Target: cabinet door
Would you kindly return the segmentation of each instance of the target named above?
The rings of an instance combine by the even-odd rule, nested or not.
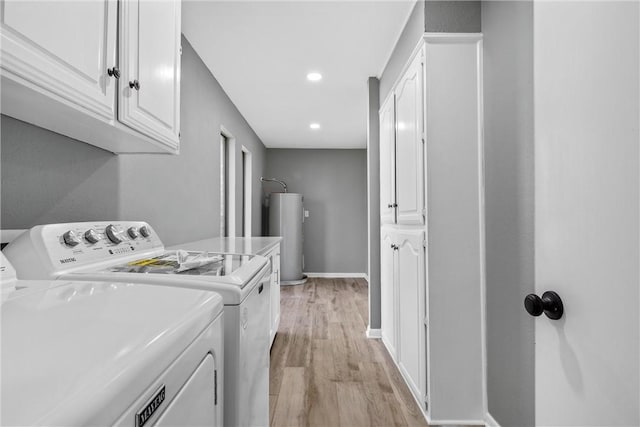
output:
[[[396,186],[395,177],[395,119],[394,96],[392,95],[382,107],[380,111],[380,212],[382,224],[389,223],[395,223]]]
[[[0,20],[2,76],[34,91],[45,94],[105,121],[113,121],[115,116],[115,78],[108,76],[107,69],[116,65],[117,0],[73,1],[11,1],[2,1]],[[3,105],[3,113],[31,122],[28,111],[38,107],[11,102]]]
[[[408,230],[406,231],[398,231],[396,235],[397,255],[397,280],[399,300],[398,319],[399,323],[398,350],[398,363],[413,393],[422,401],[426,394],[426,378],[425,323],[425,250],[423,246],[424,232],[420,230]]]
[[[120,3],[120,60],[122,75],[119,82],[118,117],[120,122],[177,150],[179,143],[180,96],[180,27],[180,0],[129,0]]]
[[[394,232],[388,229],[382,228],[381,233],[381,333],[382,339],[394,361],[397,355],[396,350],[396,329],[397,325],[396,318],[398,310],[397,303],[397,289],[395,285],[395,250],[391,247],[394,243]]]
[[[272,271],[271,290],[270,317],[271,321],[270,336],[270,344],[272,345],[279,327],[280,317],[280,249],[278,244],[278,247],[272,251],[269,257],[271,262]]]
[[[423,72],[422,55],[418,54],[413,61],[399,83],[395,92],[396,126],[396,188],[397,224],[424,224],[423,212],[424,204],[424,157],[423,134]]]

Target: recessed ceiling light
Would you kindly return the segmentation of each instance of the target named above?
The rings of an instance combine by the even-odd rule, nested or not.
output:
[[[322,75],[320,73],[316,72],[312,72],[308,74],[307,75],[307,79],[310,81],[318,81],[322,79]]]
[[[320,129],[320,124],[316,123],[311,123],[309,127],[314,130]]]

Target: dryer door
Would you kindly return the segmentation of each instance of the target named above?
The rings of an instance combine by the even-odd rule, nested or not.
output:
[[[180,425],[197,426],[218,426],[216,412],[218,409],[216,400],[221,396],[217,396],[217,377],[214,359],[211,354],[208,354],[159,419],[155,426],[176,426]]]

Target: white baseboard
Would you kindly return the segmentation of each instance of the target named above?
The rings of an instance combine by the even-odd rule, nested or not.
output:
[[[432,419],[427,413],[425,417],[429,425],[446,426],[474,426],[476,425],[480,426],[484,426],[486,422],[479,420],[446,420],[448,419],[440,420],[436,420]]]
[[[499,423],[495,420],[489,412],[488,411],[485,415],[485,425],[488,427],[501,427]]]
[[[369,277],[367,273],[364,273],[364,279],[368,282],[366,283],[370,283]]]
[[[367,278],[366,273],[331,273],[309,272],[305,272],[306,275],[311,278],[313,277],[316,278]]]
[[[366,336],[367,338],[372,339],[381,339],[382,337],[381,333],[381,329],[372,329],[369,327],[367,327]]]

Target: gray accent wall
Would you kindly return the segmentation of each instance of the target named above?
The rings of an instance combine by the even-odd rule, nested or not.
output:
[[[369,291],[369,329],[381,329],[381,318],[380,249],[381,240],[380,231],[380,146],[380,129],[379,110],[380,106],[379,91],[379,80],[371,76],[368,80],[368,110],[367,133],[367,181],[368,203],[368,238],[369,242],[368,259]]]
[[[473,33],[481,31],[481,1],[446,1],[426,0],[424,14],[425,12],[425,32],[452,32]]]
[[[220,235],[220,129],[223,125],[237,140],[237,182],[242,183],[240,146],[245,145],[253,155],[252,229],[254,235],[261,235],[261,189],[259,179],[263,174],[266,157],[265,147],[193,49],[183,36],[181,100],[181,154],[176,156],[152,154],[116,155],[92,146],[3,115],[1,119],[2,129],[1,173],[2,185],[0,219],[2,228],[25,228],[44,223],[98,220],[145,220],[152,224],[167,245],[171,245]],[[238,196],[236,209],[241,212],[242,200]]]
[[[534,174],[533,59],[533,2],[509,1],[484,1],[482,5],[482,30],[484,35],[485,181],[486,224],[486,326],[488,411],[501,426],[525,426],[534,424],[534,321],[523,309],[524,296],[534,291]]]
[[[1,115],[1,197],[0,226],[4,229],[22,229],[45,223],[68,222],[105,219],[119,219],[120,206],[119,187],[120,162],[115,154],[9,117]]]
[[[396,81],[400,75],[408,59],[423,35],[425,27],[424,24],[425,0],[418,0],[415,5],[404,28],[380,77],[380,86],[379,93],[380,103],[382,104],[388,95]]]
[[[416,3],[380,77],[380,102],[384,102],[422,36],[426,32],[476,33],[481,31],[481,1],[461,1],[451,0],[447,1],[425,0],[420,0]]]
[[[279,179],[286,182],[289,192],[302,194],[304,198],[304,208],[310,212],[303,225],[304,241],[303,247],[305,272],[322,273],[365,273],[367,268],[367,154],[365,149],[350,150],[330,149],[271,149],[267,150],[266,177]],[[282,187],[275,183],[263,183],[263,189],[266,193],[282,191]]]

